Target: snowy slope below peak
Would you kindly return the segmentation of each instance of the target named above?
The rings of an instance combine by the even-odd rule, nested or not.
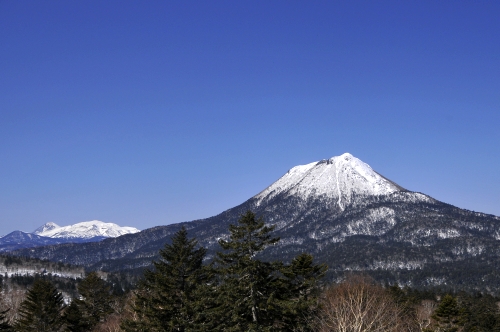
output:
[[[101,221],[96,220],[83,222],[72,225],[60,227],[48,228],[47,230],[37,233],[37,235],[53,238],[78,239],[88,239],[98,237],[117,237],[122,235],[140,232],[141,231],[133,227],[122,227],[113,223],[105,223]]]
[[[343,155],[305,165],[297,166],[291,169],[277,181],[260,193],[254,197],[259,205],[264,201],[268,201],[273,198],[279,195],[292,196],[296,196],[306,200],[312,197],[325,197],[336,201],[342,211],[354,195],[362,196],[385,195],[400,191],[404,189],[372,170],[370,166],[348,153],[344,153]]]

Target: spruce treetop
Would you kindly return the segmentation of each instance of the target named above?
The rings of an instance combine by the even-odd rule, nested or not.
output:
[[[61,330],[63,323],[61,313],[65,306],[62,295],[54,286],[51,282],[43,279],[37,279],[30,290],[28,291],[26,299],[22,303],[19,312],[20,317],[14,328],[18,331],[56,332]]]
[[[232,251],[228,254],[219,253],[218,256],[222,259],[229,259],[237,257],[243,257],[252,258],[259,252],[263,250],[268,246],[276,243],[280,240],[279,237],[271,237],[270,233],[274,230],[275,226],[265,226],[265,223],[262,217],[256,219],[256,215],[251,210],[242,215],[238,222],[238,225],[229,225],[230,237],[230,241],[220,240],[219,241],[220,246],[225,250]]]

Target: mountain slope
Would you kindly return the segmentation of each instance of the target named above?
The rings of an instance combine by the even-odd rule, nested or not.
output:
[[[66,242],[58,239],[54,239],[20,231],[14,231],[0,238],[0,252],[9,251],[18,249],[23,248],[28,248],[37,246],[41,246],[53,244],[58,244]]]
[[[276,225],[276,235],[281,237],[281,242],[263,252],[263,256],[268,259],[290,260],[300,252],[310,252],[321,262],[328,263],[330,277],[335,278],[348,271],[366,271],[383,280],[423,286],[435,284],[458,284],[467,282],[478,289],[500,290],[500,276],[493,267],[500,266],[500,250],[497,243],[500,238],[500,218],[461,209],[438,201],[424,194],[408,191],[372,170],[369,166],[348,154],[302,166],[294,167],[276,182],[242,204],[213,217],[184,223],[158,227],[96,243],[55,245],[28,250],[19,250],[15,254],[81,264],[93,269],[120,270],[147,267],[163,245],[183,225],[188,229],[189,235],[198,239],[200,244],[208,248],[209,259],[218,248],[218,239],[228,237],[228,224],[235,224],[241,214],[250,209],[270,223]],[[467,272],[469,268],[479,272],[473,275]]]

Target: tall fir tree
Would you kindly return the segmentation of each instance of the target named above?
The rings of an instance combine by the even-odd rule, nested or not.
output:
[[[160,260],[153,262],[155,270],[146,270],[138,288],[133,308],[136,314],[136,318],[127,320],[122,324],[122,328],[127,331],[194,331],[197,320],[197,288],[206,281],[207,274],[202,265],[206,252],[205,248],[199,247],[196,239],[188,239],[186,228],[182,227],[172,238],[172,244],[166,244],[164,249],[160,250]]]
[[[279,330],[286,331],[312,331],[311,321],[316,314],[319,308],[319,296],[320,292],[319,281],[325,276],[327,268],[326,264],[314,264],[313,255],[302,253],[292,260],[289,265],[283,264],[280,270],[281,275],[275,283],[273,296],[274,310],[276,314]]]
[[[51,282],[43,279],[36,279],[32,287],[27,293],[26,299],[22,302],[19,311],[19,317],[14,326],[16,331],[21,332],[30,332],[34,331],[41,332],[54,332],[61,331],[64,322],[62,318],[61,313],[65,306],[62,294],[59,292]]]
[[[219,281],[220,285],[218,291],[218,308],[214,310],[216,319],[219,323],[218,330],[235,331],[255,331],[272,330],[274,318],[271,314],[269,300],[274,290],[273,283],[278,279],[279,265],[259,260],[255,256],[269,246],[278,242],[279,238],[271,237],[270,233],[274,230],[274,226],[266,226],[262,218],[257,218],[253,212],[247,211],[239,220],[237,225],[229,225],[230,236],[229,240],[219,240],[219,244],[226,252],[218,252],[216,262]]]
[[[113,305],[114,298],[111,293],[111,286],[105,281],[95,272],[91,272],[80,282],[77,288],[81,298],[74,299],[64,316],[68,330],[73,331],[91,331],[97,324],[101,322],[110,314],[114,312]]]
[[[90,330],[91,328],[90,324],[85,320],[81,311],[78,305],[74,300],[66,309],[64,313],[63,318],[66,327],[65,330],[71,332],[85,332]]]
[[[218,290],[217,306],[213,313],[214,320],[218,321],[217,330],[238,331],[282,331],[307,330],[308,318],[313,314],[318,302],[318,296],[317,287],[319,279],[323,277],[327,266],[314,264],[312,256],[307,254],[298,255],[289,265],[281,262],[268,262],[260,260],[257,255],[266,248],[277,243],[279,238],[270,236],[275,226],[266,226],[263,218],[257,218],[253,212],[248,211],[239,218],[238,225],[229,225],[230,237],[228,241],[220,239],[219,243],[224,251],[217,254],[216,265],[219,285]]]

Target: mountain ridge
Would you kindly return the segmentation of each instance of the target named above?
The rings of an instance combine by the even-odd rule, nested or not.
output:
[[[115,237],[127,234],[131,234],[139,232],[137,228],[126,226],[122,226],[112,223],[107,223],[97,220],[93,220],[78,223],[62,227],[50,222],[37,229],[34,233],[38,235],[53,238],[76,239],[86,239],[98,237]]]
[[[20,231],[14,231],[0,238],[0,252],[6,252],[18,249],[67,243],[97,242],[107,238],[111,238],[126,234],[131,234],[141,232],[137,229],[132,227],[123,227],[113,223],[106,223],[96,220],[83,222],[61,227],[53,222],[49,222],[39,227],[32,233],[28,233]]]
[[[89,269],[100,269],[113,271],[141,269],[148,266],[171,236],[184,225],[188,231],[190,237],[195,237],[208,251],[207,260],[212,259],[219,248],[217,240],[227,238],[229,224],[236,224],[241,214],[249,210],[264,218],[266,223],[276,225],[275,235],[282,239],[277,245],[267,248],[262,254],[262,258],[270,260],[277,259],[287,261],[302,252],[310,252],[318,262],[326,263],[329,267],[328,278],[337,278],[347,271],[362,271],[387,282],[397,282],[403,285],[426,286],[437,280],[443,285],[452,284],[470,284],[476,290],[500,290],[500,274],[496,273],[496,268],[500,268],[500,250],[497,245],[500,238],[500,217],[466,210],[441,202],[425,194],[407,190],[377,173],[352,155],[345,155],[292,168],[273,184],[241,204],[212,217],[186,222],[151,228],[136,234],[130,234],[96,243],[52,245],[33,249],[22,249],[12,253],[88,266]]]

